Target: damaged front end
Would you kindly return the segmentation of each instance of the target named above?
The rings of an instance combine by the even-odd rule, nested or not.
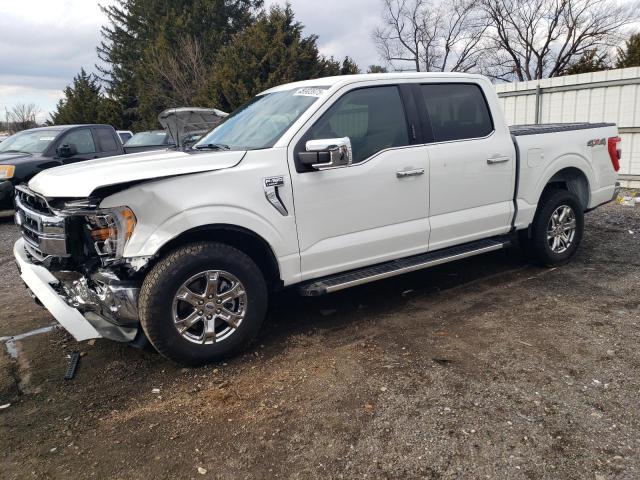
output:
[[[49,200],[21,185],[16,190],[16,224],[21,228],[22,238],[14,249],[22,277],[34,295],[75,338],[80,339],[103,337],[122,342],[133,342],[141,336],[137,304],[142,271],[149,259],[137,259],[132,263],[123,257],[124,247],[131,236],[136,223],[135,215],[129,208],[99,209],[97,199],[69,200]],[[59,304],[57,300],[62,300],[69,308],[78,312],[90,326],[82,324],[77,316]]]

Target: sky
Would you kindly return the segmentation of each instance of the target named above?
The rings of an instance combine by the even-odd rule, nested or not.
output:
[[[0,118],[4,121],[5,109],[20,103],[35,103],[39,108],[38,121],[44,121],[62,96],[62,91],[72,80],[82,67],[92,73],[98,60],[96,48],[100,40],[100,27],[106,20],[98,5],[110,4],[114,0],[0,0]],[[378,0],[290,0],[297,19],[306,25],[305,33],[319,35],[318,43],[321,53],[341,59],[347,55],[352,56],[364,71],[369,64],[380,63],[370,35],[380,19],[381,5]],[[265,5],[285,4],[285,0],[265,0]]]

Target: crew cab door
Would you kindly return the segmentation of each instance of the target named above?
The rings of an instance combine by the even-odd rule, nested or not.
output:
[[[396,85],[357,87],[351,86],[334,95],[338,98],[323,106],[292,141],[289,156],[301,261],[302,280],[319,277],[426,251],[428,247],[429,228],[428,215],[429,166],[427,148],[416,144],[414,120],[418,118],[412,101],[405,110],[407,88]],[[352,150],[352,164],[335,168],[319,169],[303,165],[299,157],[310,140],[335,139],[348,137]]]
[[[508,130],[501,116],[490,114],[500,110],[494,95],[485,95],[478,83],[425,83],[417,87],[424,103],[420,105],[425,125],[431,128],[432,143],[429,147],[430,167],[430,250],[433,250],[509,232],[512,215],[515,175],[515,149]]]

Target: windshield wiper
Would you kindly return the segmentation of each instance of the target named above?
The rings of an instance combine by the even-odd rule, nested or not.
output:
[[[207,149],[212,150],[230,150],[230,148],[228,145],[216,143],[209,143],[207,144],[197,145],[193,147],[194,149],[201,150]]]

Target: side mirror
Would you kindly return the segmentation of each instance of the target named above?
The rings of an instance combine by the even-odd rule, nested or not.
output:
[[[77,150],[75,146],[72,144],[61,144],[63,145],[59,145],[56,149],[56,153],[58,157],[63,158],[69,158],[77,154]]]
[[[352,149],[349,137],[340,138],[311,140],[306,143],[306,152],[300,152],[299,157],[301,163],[306,166],[319,170],[338,167],[348,166],[352,164]]]

